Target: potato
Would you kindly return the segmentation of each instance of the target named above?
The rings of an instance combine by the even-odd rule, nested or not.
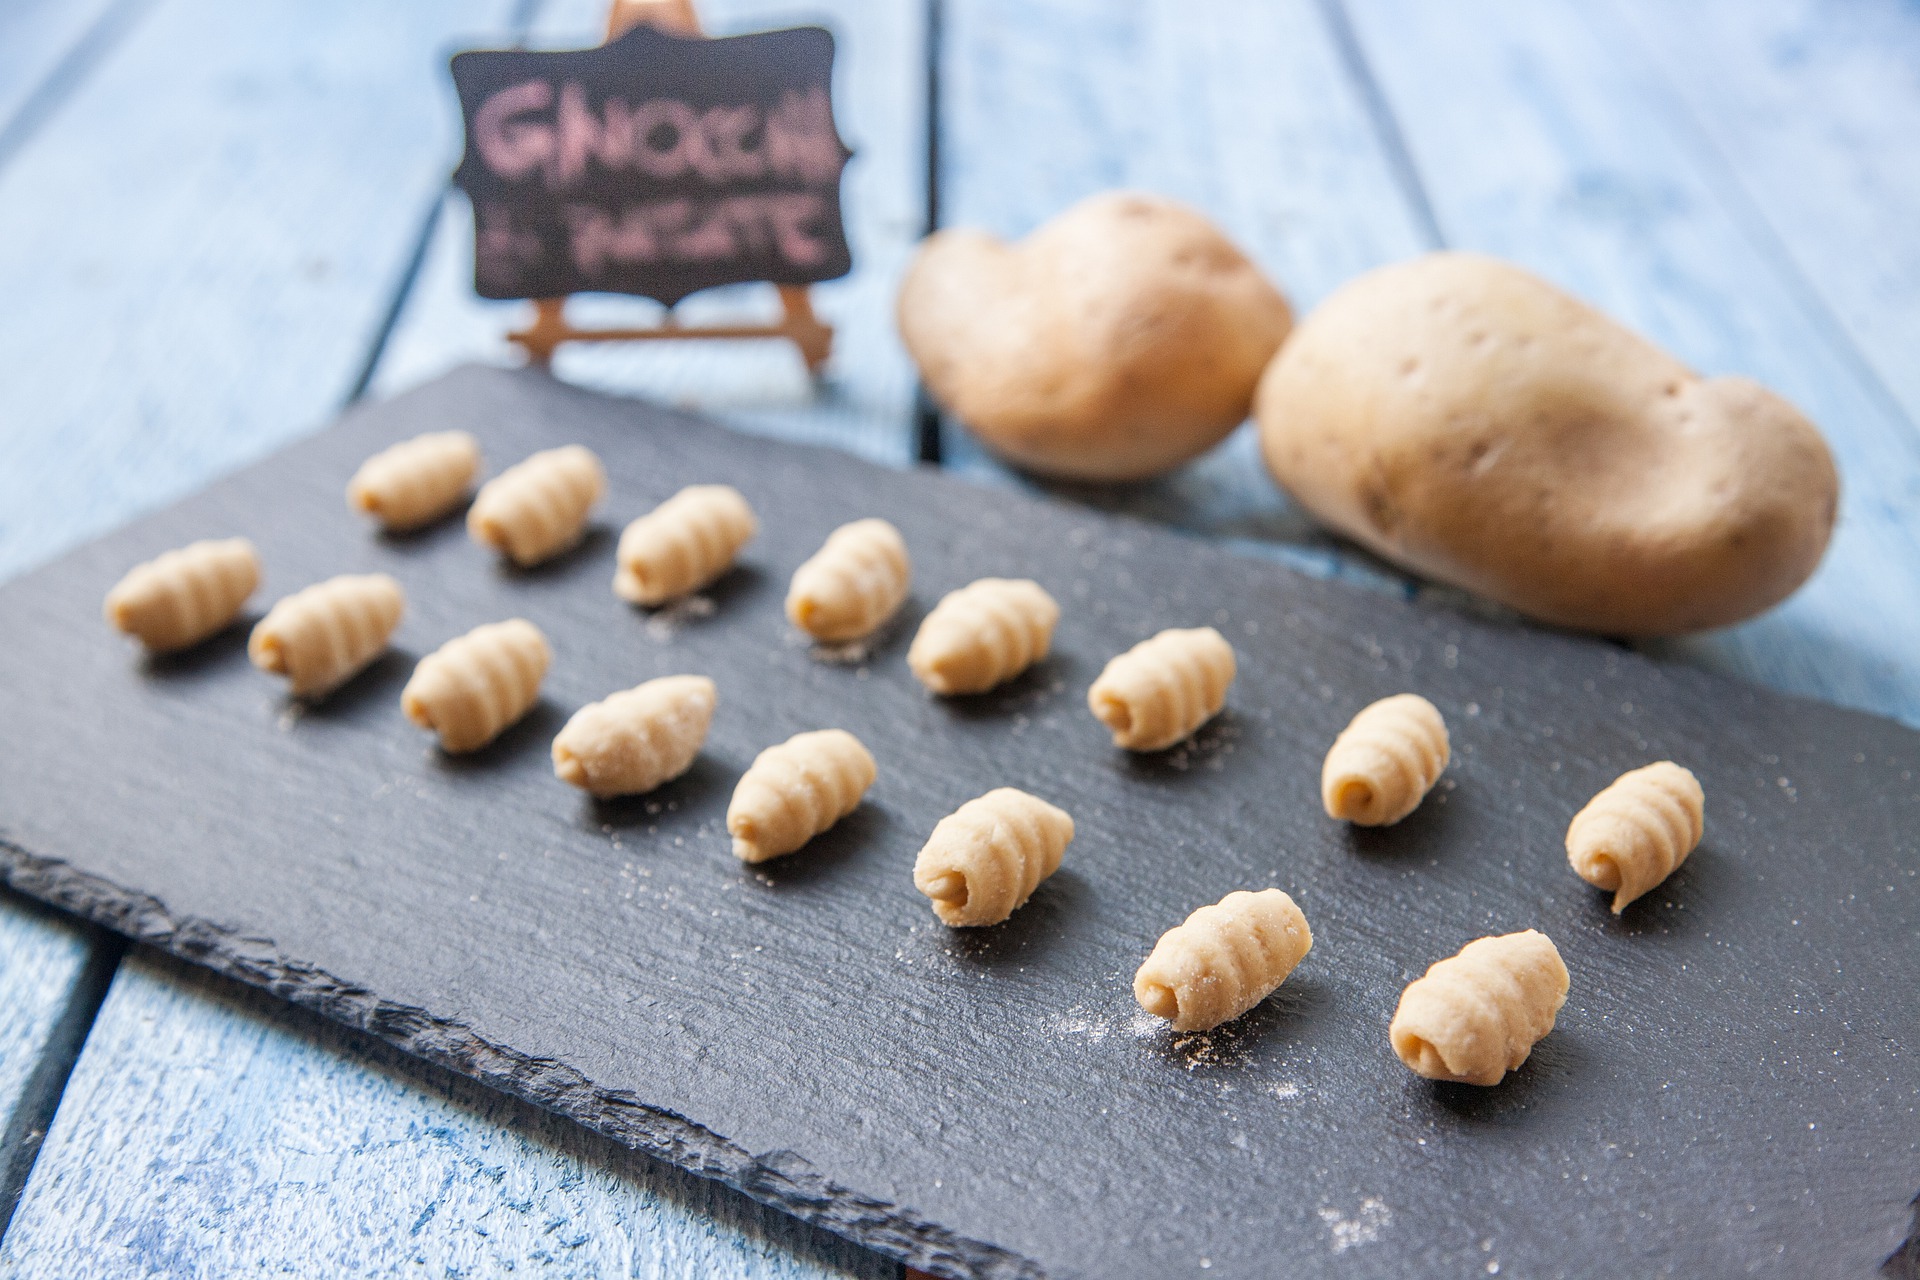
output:
[[[1777,603],[1813,573],[1829,539],[1837,507],[1839,478],[1820,433],[1790,403],[1745,377],[1702,378],[1638,335],[1517,267],[1475,254],[1441,253],[1376,270],[1342,287],[1307,318],[1264,374],[1255,403],[1265,457],[1276,479],[1321,520],[1389,559],[1554,624],[1621,636],[1678,634],[1739,622]]]
[[[1217,444],[1247,416],[1260,373],[1292,325],[1288,302],[1220,231],[1196,212],[1155,196],[1109,192],[1081,202],[1012,247],[978,230],[942,230],[923,243],[900,288],[897,312],[900,332],[931,393],[995,451],[1018,466],[1049,476],[1090,480],[1134,480],[1168,471]]]

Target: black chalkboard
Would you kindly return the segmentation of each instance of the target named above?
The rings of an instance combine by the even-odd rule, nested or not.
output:
[[[0,589],[0,867],[18,888],[288,997],[880,1248],[950,1275],[1126,1277],[1414,1276],[1869,1276],[1907,1235],[1920,1160],[1920,735],[1888,721],[1766,692],[1585,640],[1499,625],[1302,576],[1140,524],[736,433],[521,372],[466,370],[344,423]],[[254,537],[272,598],[333,572],[386,570],[410,592],[395,652],[324,705],[301,712],[245,660],[243,627],[179,657],[146,661],[99,618],[101,594],[130,564],[198,536]],[[409,434],[458,427],[477,434],[493,467],[574,439],[603,454],[611,488],[600,524],[579,551],[528,573],[470,544],[459,520],[387,540],[346,509],[341,489],[366,455]],[[1558,1027],[1502,1087],[1434,1086],[1404,1070],[1385,1034],[1402,985],[1475,935],[1529,926],[1554,938],[1573,975]],[[1134,1007],[1129,978],[1155,937],[1198,904],[1272,883],[1292,891],[1313,923],[1315,950],[1279,993],[1240,1022],[1204,1036],[1173,1036]],[[1020,785],[1069,807],[1079,829],[1062,869],[1003,927],[957,933],[940,926],[910,881],[915,852],[942,814],[997,784]],[[692,772],[653,797],[599,805],[553,779],[547,744],[573,708],[641,679],[682,671],[710,673],[721,691],[712,737]],[[1620,771],[1664,756],[1695,768],[1709,796],[1706,840],[1675,877],[1619,917],[1567,868],[1561,842],[1569,816]],[[398,695],[417,656],[478,622],[526,615],[551,636],[556,659],[535,712],[486,752],[450,760],[401,714]],[[1233,638],[1241,666],[1224,715],[1184,748],[1141,758],[1115,751],[1083,702],[1104,659],[1160,627],[1204,622]],[[857,732],[881,767],[866,804],[801,855],[750,868],[732,856],[722,820],[733,782],[760,747],[827,724]],[[932,700],[905,669],[912,627],[940,593],[984,574],[1033,575],[1063,603],[1055,655],[1015,684],[979,699]],[[1449,719],[1456,758],[1430,801],[1398,827],[1354,831],[1321,815],[1316,772],[1329,740],[1361,704],[1409,688],[1430,696]],[[901,526],[916,564],[907,616],[862,659],[826,662],[793,636],[780,608],[787,577],[838,522],[876,513]],[[703,608],[639,613],[610,592],[617,527],[684,484],[719,480],[742,488],[764,530]]]
[[[807,27],[717,39],[680,36],[643,24],[604,47],[569,52],[469,51],[454,56],[451,67],[466,125],[466,149],[453,179],[470,196],[476,221],[475,288],[487,299],[546,298],[591,291],[635,294],[671,304],[699,289],[749,280],[802,285],[844,276],[852,267],[840,209],[840,174],[850,154],[836,131],[831,104],[832,33]]]

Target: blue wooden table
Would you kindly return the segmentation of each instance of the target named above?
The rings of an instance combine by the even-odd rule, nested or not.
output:
[[[830,444],[901,466],[920,448],[912,371],[891,329],[893,286],[929,216],[1018,235],[1088,192],[1133,185],[1188,199],[1222,223],[1305,308],[1361,270],[1443,244],[1511,257],[1608,309],[1706,371],[1754,374],[1793,398],[1826,428],[1846,479],[1840,529],[1818,577],[1778,611],[1738,629],[1660,646],[1667,656],[1920,723],[1920,199],[1920,13],[1897,0],[1468,0],[1440,7],[1415,0],[703,0],[715,33],[823,19],[838,31],[841,128],[858,152],[845,181],[857,272],[816,292],[840,339],[822,385],[778,344],[658,344],[562,352],[561,377],[703,408],[749,431]],[[254,0],[11,0],[0,12],[0,572],[14,573],[321,425],[350,399],[402,389],[464,360],[512,360],[500,337],[519,312],[470,296],[470,215],[446,190],[458,126],[439,64],[457,46],[590,44],[604,21],[604,0]],[[898,1275],[897,1265],[303,1013],[0,894],[0,1276],[513,1274],[796,1277]],[[1063,490],[1068,499],[1124,510],[1389,592],[1429,591],[1319,532],[1267,482],[1246,428],[1211,456],[1145,487]],[[1023,485],[947,423],[939,435],[945,465],[982,483]],[[771,292],[747,287],[690,300],[687,318],[770,312]],[[606,301],[578,314],[644,315],[645,303]]]

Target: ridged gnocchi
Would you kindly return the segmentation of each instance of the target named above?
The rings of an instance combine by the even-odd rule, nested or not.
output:
[[[945,925],[960,927],[987,926],[1002,922],[1027,901],[1039,884],[1059,869],[1064,852],[1074,836],[1074,820],[1064,810],[1018,789],[1003,786],[968,802],[939,822],[918,856],[913,874],[914,886],[931,900],[934,912]]]
[[[423,434],[393,445],[367,459],[352,477],[346,490],[349,508],[375,517],[387,530],[408,531],[432,523],[456,509],[472,487],[483,463],[478,443],[470,434],[458,430]]]
[[[922,684],[934,693],[945,696],[985,692],[1018,675],[1047,655],[1061,610],[1053,597],[1035,582],[1023,579],[983,578],[944,596],[923,620],[908,653],[907,664]]]
[[[868,517],[835,528],[818,551],[794,572],[785,604],[787,616],[795,626],[820,641],[833,643],[857,640],[872,633],[891,618],[905,600],[910,586],[911,565],[904,539],[893,525],[882,519]]]
[[[1627,772],[1595,796],[1572,820],[1565,841],[1570,863],[1577,875],[1594,887],[1615,893],[1611,909],[1617,916],[1630,903],[1659,885],[1683,863],[1703,836],[1704,790],[1690,770],[1666,760]]]
[[[1221,711],[1237,669],[1233,647],[1212,627],[1164,630],[1110,660],[1088,691],[1088,704],[1094,715],[1111,731],[1114,745],[1136,752],[1158,751],[1184,740]]]
[[[576,545],[584,534],[589,514],[605,492],[605,470],[596,455],[579,444],[536,452],[486,483],[476,496],[467,516],[468,533],[477,543],[498,550],[522,568],[537,565]]]
[[[405,609],[405,596],[398,582],[386,574],[335,576],[277,601],[249,634],[249,658],[260,670],[288,677],[292,695],[311,700],[332,692],[368,666],[383,652]]]
[[[1134,978],[1135,999],[1146,1012],[1169,1021],[1176,1032],[1207,1030],[1245,1014],[1280,986],[1312,948],[1312,932],[1301,910],[1287,892],[1271,888],[1259,891],[1233,891],[1219,902],[1196,909],[1184,922],[1162,935]]]
[[[714,681],[704,676],[678,675],[653,679],[578,710],[552,742],[551,755],[557,778],[602,798],[649,792],[688,771],[707,738],[717,698]]]
[[[1329,817],[1369,826],[1394,824],[1411,814],[1436,783],[1450,760],[1449,735],[1441,714],[1427,699],[1414,694],[1400,694],[1376,701],[1359,712],[1336,739],[1324,760],[1321,786],[1323,805]]]
[[[1554,944],[1544,934],[1531,930],[1476,939],[1452,957],[1437,962],[1405,989],[1388,1030],[1395,1054],[1414,1072],[1429,1079],[1492,1086],[1526,1061],[1533,1046],[1552,1029],[1569,990],[1569,974]]]
[[[738,491],[727,485],[695,485],[686,487],[625,528],[619,540],[613,590],[617,596],[632,603],[651,607],[688,595],[716,580],[731,568],[740,550],[756,535],[758,525],[751,507]]]
[[[873,757],[859,740],[844,730],[830,729],[801,733],[760,753],[736,786],[725,818],[735,854],[745,862],[757,863],[794,852],[854,810],[878,774]]]
[[[102,607],[106,620],[119,631],[137,637],[149,651],[167,652],[192,646],[229,626],[261,582],[261,565],[255,548],[246,538],[200,540],[132,568],[107,594]]]
[[[413,723],[438,734],[441,748],[448,753],[467,753],[486,745],[531,710],[551,661],[551,650],[543,633],[531,622],[518,618],[477,627],[445,644],[419,661],[401,696],[402,710]]]

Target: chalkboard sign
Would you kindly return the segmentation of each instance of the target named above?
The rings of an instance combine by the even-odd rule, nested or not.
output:
[[[472,199],[476,220],[475,290],[491,299],[551,298],[591,291],[633,294],[672,304],[696,290],[749,280],[797,285],[837,278],[852,269],[840,211],[840,175],[850,154],[835,128],[830,95],[834,40],[824,28],[806,27],[718,39],[678,36],[644,24],[602,47],[573,52],[469,51],[452,58],[466,129],[466,150],[453,179]]]

